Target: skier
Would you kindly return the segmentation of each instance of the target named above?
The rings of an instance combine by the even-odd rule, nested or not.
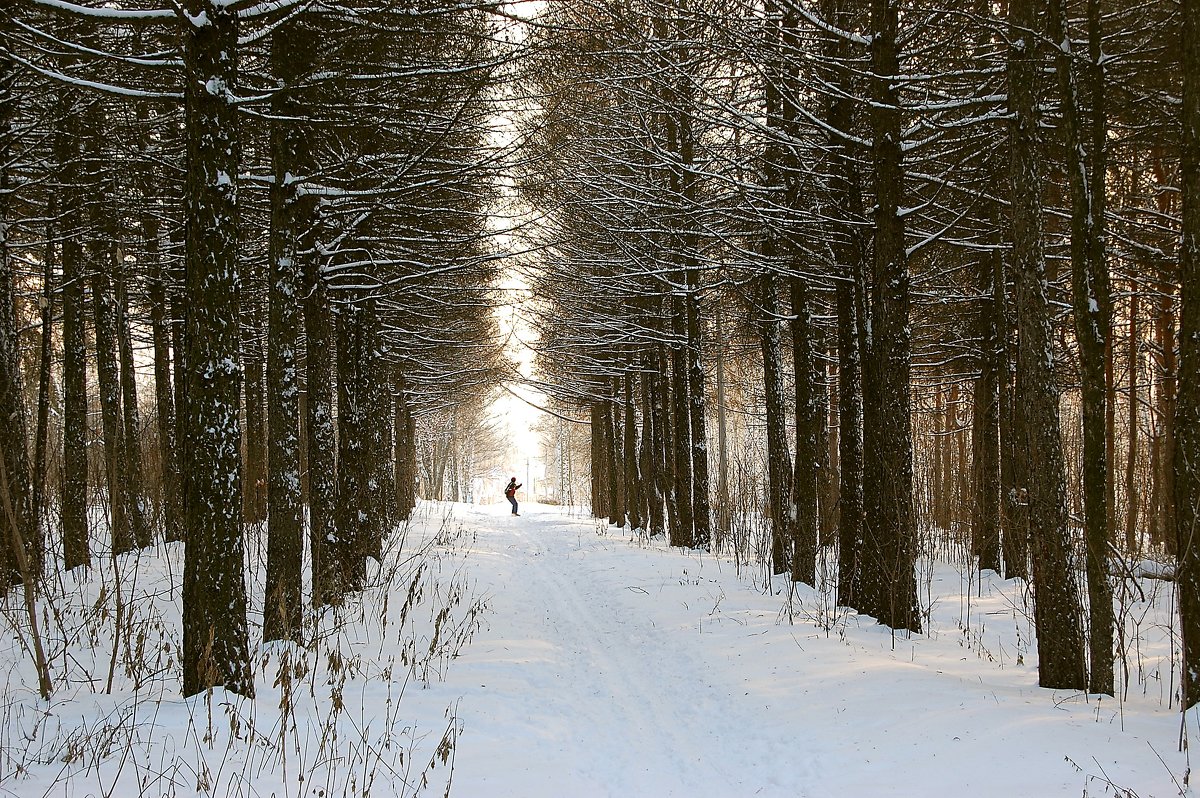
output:
[[[521,484],[517,483],[515,475],[505,488],[504,494],[512,506],[512,516],[519,516],[518,507],[518,503],[515,496],[517,489],[521,487]]]

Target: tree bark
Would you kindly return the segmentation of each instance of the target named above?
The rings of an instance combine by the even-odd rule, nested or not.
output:
[[[1105,354],[1111,326],[1111,300],[1105,251],[1104,196],[1106,190],[1103,167],[1107,143],[1105,139],[1104,82],[1101,49],[1098,0],[1088,0],[1090,55],[1094,60],[1090,79],[1093,134],[1090,158],[1085,145],[1071,45],[1062,0],[1048,0],[1048,20],[1050,41],[1058,42],[1055,65],[1060,89],[1063,130],[1069,155],[1065,166],[1071,191],[1071,240],[1072,286],[1076,338],[1079,346],[1082,384],[1084,522],[1087,557],[1086,568],[1090,618],[1090,691],[1111,695],[1113,690],[1113,626],[1112,593],[1108,564],[1108,505],[1109,461],[1107,451],[1107,389],[1105,375]]]
[[[0,428],[0,455],[5,479],[0,488],[8,493],[1,506],[12,511],[11,520],[6,511],[0,518],[4,531],[0,536],[0,586],[15,584],[23,578],[21,565],[24,553],[17,546],[26,547],[35,539],[33,526],[36,521],[33,513],[26,437],[27,433],[20,367],[18,333],[15,310],[16,292],[16,266],[9,247],[8,232],[11,228],[12,214],[9,197],[12,183],[9,168],[14,153],[13,142],[14,96],[12,91],[13,65],[7,58],[0,61],[0,130],[0,418],[7,420]],[[0,33],[4,33],[10,18],[11,8],[0,7]]]
[[[979,317],[980,373],[974,384],[973,418],[972,424],[973,456],[972,549],[977,556],[979,569],[1001,573],[1001,564],[1000,384],[1004,369],[1004,354],[1002,332],[1005,328],[1003,315],[1004,267],[1000,249],[993,249],[978,261],[978,274],[981,296]]]
[[[1042,179],[1038,135],[1037,86],[1041,63],[1036,42],[1042,30],[1034,0],[1011,0],[1009,11],[1010,43],[1008,59],[1009,104],[1012,112],[1011,133],[1011,197],[1014,271],[1017,283],[1017,314],[1020,333],[1018,356],[1019,381],[1016,405],[1023,418],[1023,453],[1028,463],[1025,489],[1030,524],[1034,585],[1036,593],[1035,616],[1039,661],[1039,683],[1045,687],[1083,690],[1087,686],[1080,604],[1073,577],[1066,516],[1065,481],[1059,422],[1058,391],[1054,374],[1054,342],[1048,304],[1042,237]]]
[[[68,570],[90,563],[90,545],[87,516],[88,465],[87,442],[88,418],[87,377],[86,306],[83,250],[78,231],[64,231],[61,253],[62,268],[63,410],[63,464],[60,501],[64,566]],[[83,213],[79,139],[80,127],[75,107],[75,95],[64,90],[59,99],[59,112],[62,118],[56,131],[54,146],[58,163],[62,164],[62,210],[66,218],[79,218]]]
[[[672,300],[675,342],[672,347],[670,355],[672,378],[672,418],[673,426],[671,440],[673,450],[674,470],[673,489],[675,522],[671,546],[690,548],[695,545],[692,493],[693,487],[692,471],[689,387],[686,350],[687,346],[686,321],[683,299],[674,296]]]
[[[917,550],[913,497],[910,379],[909,282],[904,220],[900,213],[904,176],[901,145],[901,116],[895,76],[898,72],[898,3],[894,0],[872,0],[870,5],[872,78],[870,82],[875,194],[875,235],[870,347],[872,390],[864,392],[867,403],[865,438],[874,462],[872,492],[879,491],[866,521],[864,571],[867,604],[859,608],[892,628],[920,631],[921,622],[916,593],[915,563]]]
[[[126,450],[127,440],[121,404],[121,390],[117,351],[117,316],[111,276],[116,268],[115,245],[116,221],[111,186],[105,185],[93,196],[90,215],[98,237],[89,244],[92,292],[92,303],[97,371],[97,389],[101,412],[110,516],[109,520],[113,554],[130,552],[135,547],[130,517],[131,497],[129,493]],[[98,118],[93,111],[89,132],[91,162],[98,166],[100,160]]]
[[[308,61],[315,46],[310,27],[304,24],[303,17],[294,17],[273,32],[269,64],[284,88],[273,96],[270,138],[273,178],[270,190],[270,236],[268,250],[268,309],[266,381],[268,446],[267,455],[267,552],[263,628],[263,640],[301,640],[303,631],[303,524],[300,464],[300,418],[297,358],[301,318],[299,304],[304,259],[314,258],[303,238],[312,221],[312,203],[300,200],[297,189],[302,178],[311,169],[306,128],[297,121],[307,110],[298,97],[296,84],[308,73]]]
[[[787,440],[785,404],[783,387],[780,324],[776,279],[773,273],[767,271],[759,280],[758,322],[760,347],[763,361],[767,443],[768,508],[771,525],[771,567],[774,574],[786,573],[793,562],[793,550],[797,542],[793,534],[790,507],[792,468]],[[764,246],[766,256],[770,254],[770,246],[768,241]]]
[[[119,372],[121,395],[122,427],[125,440],[124,450],[129,521],[134,542],[140,549],[153,545],[152,514],[146,502],[141,445],[141,427],[139,405],[137,394],[130,325],[128,315],[127,274],[126,265],[118,260],[114,274],[114,296],[116,312],[116,329],[119,359]]]
[[[239,409],[240,399],[238,308],[238,210],[236,182],[240,154],[237,109],[229,99],[237,84],[238,25],[236,9],[215,0],[189,0],[186,10],[192,19],[207,19],[207,24],[188,27],[185,38],[185,98],[188,151],[186,191],[187,240],[187,416],[189,460],[183,600],[183,692],[186,697],[218,685],[248,697],[255,693],[248,644],[242,527]]]
[[[638,465],[638,458],[636,414],[634,398],[634,374],[632,370],[627,370],[624,376],[624,442],[625,470],[624,477],[625,493],[630,530],[643,529],[641,487],[642,483]]]
[[[158,186],[152,165],[158,146],[151,144],[147,135],[140,143],[143,160],[143,196],[148,205],[142,216],[143,238],[149,272],[147,286],[154,361],[155,402],[158,434],[159,481],[165,537],[166,541],[180,541],[184,539],[181,501],[177,436],[176,403],[172,379],[171,312],[169,300],[171,282],[169,270],[163,264],[160,242],[161,231],[159,217],[161,206],[157,198]],[[176,357],[175,370],[179,366]]]
[[[1182,205],[1182,237],[1180,251],[1181,306],[1179,324],[1179,367],[1175,423],[1176,444],[1174,460],[1177,507],[1177,592],[1179,603],[1183,661],[1182,673],[1183,707],[1187,709],[1200,702],[1200,541],[1197,534],[1200,530],[1200,0],[1180,0],[1183,81],[1181,171]]]
[[[810,292],[806,278],[793,276],[789,281],[790,288],[792,349],[794,372],[794,405],[796,437],[796,452],[791,509],[794,519],[791,571],[793,580],[816,587],[816,557],[819,543],[820,519],[819,495],[823,470],[821,464],[823,458],[822,429],[825,414],[819,401],[819,390],[823,381],[817,367],[815,340],[817,332],[812,313]]]

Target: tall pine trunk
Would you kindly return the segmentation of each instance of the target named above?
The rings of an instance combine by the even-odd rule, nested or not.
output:
[[[1021,414],[1022,453],[1027,463],[1024,491],[1029,522],[1035,592],[1035,616],[1039,661],[1039,683],[1046,688],[1084,689],[1087,685],[1080,603],[1074,580],[1067,526],[1065,483],[1058,404],[1059,396],[1054,373],[1055,358],[1052,323],[1049,313],[1042,236],[1042,172],[1040,165],[1037,92],[1042,63],[1036,43],[1041,29],[1035,0],[1012,0],[1009,10],[1010,45],[1008,59],[1009,100],[1011,111],[1011,197],[1013,253],[1019,331],[1017,413]]]
[[[786,573],[793,562],[794,539],[790,509],[792,471],[787,439],[780,333],[781,320],[779,312],[776,279],[773,273],[768,272],[759,279],[758,325],[760,345],[763,363],[766,427],[768,494],[768,516],[771,522],[771,560],[772,574]],[[764,248],[769,256],[769,243]]]
[[[1174,463],[1177,506],[1177,579],[1183,659],[1183,707],[1189,708],[1200,702],[1200,536],[1200,361],[1200,0],[1181,0],[1183,96],[1181,170],[1182,204],[1182,238],[1180,252],[1181,306],[1179,324],[1180,352],[1175,421],[1176,446]]]
[[[1108,563],[1108,487],[1110,463],[1107,452],[1107,387],[1105,373],[1105,354],[1111,326],[1111,303],[1104,237],[1104,166],[1106,153],[1103,73],[1098,0],[1089,0],[1090,57],[1094,59],[1090,85],[1093,134],[1090,155],[1085,144],[1069,30],[1066,24],[1063,0],[1050,0],[1048,18],[1050,40],[1060,43],[1056,51],[1056,68],[1061,98],[1061,111],[1069,161],[1065,165],[1071,191],[1071,248],[1073,303],[1076,338],[1079,346],[1082,384],[1084,529],[1087,548],[1086,572],[1089,601],[1090,692],[1113,694],[1113,608]]]
[[[921,621],[917,604],[915,566],[917,543],[913,495],[910,380],[909,281],[904,222],[900,212],[904,181],[901,144],[901,117],[897,85],[898,63],[898,3],[894,0],[871,0],[871,83],[875,210],[870,354],[872,386],[865,396],[867,403],[865,439],[874,461],[872,491],[878,491],[864,537],[866,556],[862,562],[867,604],[859,608],[892,628],[920,631]]]
[[[267,555],[263,627],[263,640],[301,639],[303,623],[303,529],[300,463],[300,423],[298,361],[302,259],[315,257],[301,240],[310,223],[310,205],[298,196],[297,176],[306,174],[311,167],[307,143],[307,130],[296,121],[307,110],[295,95],[297,82],[308,72],[306,61],[315,44],[302,18],[294,18],[273,33],[270,56],[272,72],[284,87],[273,98],[270,138],[273,178],[270,190],[270,237],[268,249],[268,309],[266,382],[268,451],[267,456]]]
[[[185,95],[188,153],[186,192],[187,246],[187,418],[188,444],[185,562],[183,592],[183,692],[186,697],[217,685],[250,697],[254,692],[247,629],[241,496],[238,270],[238,208],[236,186],[240,154],[237,109],[230,99],[237,86],[238,27],[236,10],[215,0],[189,0],[186,10],[192,19],[206,19],[208,24],[188,27],[185,40]]]
[[[34,538],[33,526],[36,521],[31,504],[29,467],[27,449],[25,414],[19,358],[19,344],[15,310],[16,294],[16,265],[8,238],[12,222],[10,165],[14,156],[13,139],[13,123],[16,112],[13,88],[14,68],[9,59],[0,59],[0,153],[0,417],[6,420],[0,427],[0,493],[0,587],[14,583],[22,577],[20,564],[24,558],[24,550]],[[11,12],[11,7],[0,7],[0,33],[6,32]]]
[[[817,367],[816,328],[811,307],[812,299],[807,280],[802,277],[792,277],[789,281],[790,288],[792,349],[794,372],[794,404],[796,439],[796,451],[791,510],[794,514],[794,544],[791,567],[793,580],[816,586],[816,558],[819,540],[821,479],[824,447],[822,435],[825,413],[820,400],[822,376]]]

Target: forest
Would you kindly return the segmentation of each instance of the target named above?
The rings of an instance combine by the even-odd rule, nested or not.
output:
[[[0,563],[6,636],[31,667],[42,702],[77,684],[140,679],[144,642],[124,602],[152,552],[179,566],[166,581],[179,617],[154,677],[185,698],[221,689],[250,699],[272,681],[257,661],[320,648],[398,561],[416,569],[399,624],[404,627],[426,570],[405,531],[420,506],[479,500],[477,483],[502,485],[504,434],[488,416],[498,396],[516,385],[541,397],[543,459],[560,501],[669,547],[733,558],[763,575],[833,592],[834,602],[903,635],[921,635],[931,610],[922,597],[922,561],[940,557],[1024,585],[1033,620],[1039,686],[1109,697],[1129,689],[1122,606],[1144,579],[1171,584],[1171,703],[1184,711],[1200,702],[1200,132],[1200,0],[551,0],[540,2],[340,0],[0,0]],[[465,647],[480,611],[452,580],[434,611],[430,658],[449,625]],[[94,660],[71,653],[70,598],[107,608],[92,630]],[[517,368],[512,349],[532,350],[532,371]]]

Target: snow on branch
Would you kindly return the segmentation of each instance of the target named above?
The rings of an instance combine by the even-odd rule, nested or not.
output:
[[[83,17],[125,22],[153,22],[176,21],[177,13],[171,9],[125,9],[109,7],[90,7],[62,0],[27,0],[33,4],[51,10]]]

